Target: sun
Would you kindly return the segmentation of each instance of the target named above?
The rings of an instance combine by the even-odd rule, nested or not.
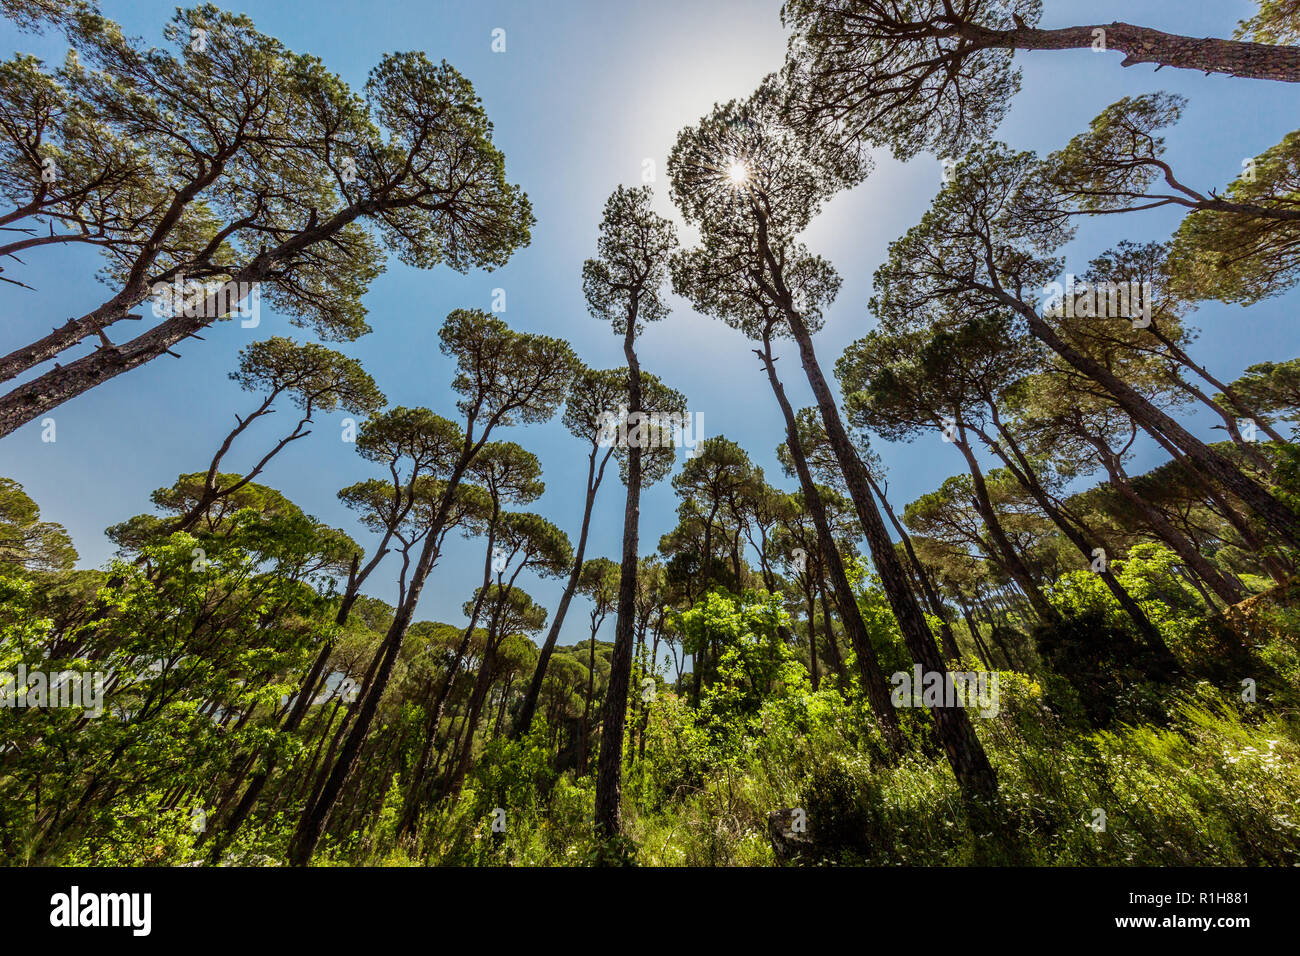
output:
[[[733,187],[738,187],[744,184],[749,178],[749,171],[745,163],[739,160],[732,159],[729,163],[726,170],[726,175],[729,182]]]

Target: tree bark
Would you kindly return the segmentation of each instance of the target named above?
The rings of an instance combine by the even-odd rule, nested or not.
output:
[[[1126,53],[1122,66],[1150,63],[1158,66],[1197,70],[1206,73],[1224,73],[1239,77],[1300,83],[1300,47],[1213,38],[1193,38],[1121,22],[1112,23],[1052,29],[1017,28],[998,31],[963,22],[952,31],[971,41],[974,48],[995,48],[1029,50],[1093,49],[1099,37],[1096,31],[1103,31],[1104,49]]]

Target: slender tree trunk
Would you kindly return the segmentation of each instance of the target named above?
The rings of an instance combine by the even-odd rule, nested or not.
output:
[[[862,618],[833,538],[822,498],[814,483],[799,436],[796,417],[776,371],[769,338],[765,338],[763,350],[754,350],[763,363],[786,426],[786,443],[800,483],[805,505],[812,517],[825,567],[829,573],[843,625],[855,650],[862,686],[887,744],[892,751],[900,754],[906,747],[897,714],[893,705],[888,683]],[[831,633],[828,616],[826,630]]]
[[[490,426],[473,445],[467,432],[465,449],[448,477],[441,502],[429,530],[404,600],[398,608],[383,641],[384,652],[372,686],[363,696],[363,701],[348,737],[318,799],[309,806],[300,821],[290,845],[288,857],[291,865],[304,866],[309,862],[343,786],[354,767],[410,625],[429,573],[437,559],[441,531],[449,515],[455,491],[470,461],[486,441],[491,430]]]
[[[819,688],[820,677],[819,672],[817,648],[817,632],[815,620],[816,608],[811,586],[811,577],[809,574],[804,589],[808,613],[808,628],[810,659],[810,678],[812,691],[816,693]]]
[[[583,517],[572,569],[549,629],[539,653],[538,661],[523,701],[511,735],[513,739],[519,739],[526,735],[530,728],[546,672],[573,597],[576,592],[584,559],[594,501],[601,482],[606,464],[613,449],[612,445],[596,470],[596,453],[594,449],[589,464],[588,482]]]
[[[803,367],[816,398],[826,432],[858,514],[886,594],[913,660],[947,684],[947,671],[929,626],[906,580],[906,574],[894,550],[871,495],[864,466],[850,442],[828,384],[817,360],[810,333],[798,312],[791,307],[789,291],[781,287],[789,327],[799,347]],[[942,746],[964,794],[973,798],[993,799],[997,795],[997,778],[971,723],[968,713],[963,708],[939,706],[930,709]]]
[[[959,439],[953,442],[966,460],[972,479],[974,502],[987,529],[990,538],[1001,557],[1003,565],[1025,594],[1031,606],[1042,621],[1050,623],[1060,621],[1060,614],[1046,599],[1022,558],[1013,548],[994,510],[983,472],[966,438],[964,426],[959,423]]]
[[[587,771],[590,750],[591,728],[591,713],[594,696],[594,674],[595,646],[597,626],[593,619],[593,623],[589,645],[589,660],[588,681],[583,714],[578,766],[579,776],[585,775]]]
[[[827,650],[832,662],[832,667],[842,687],[847,687],[848,678],[846,668],[836,640],[825,581],[820,583],[820,596],[823,620],[823,631],[825,635]]]
[[[259,798],[276,764],[274,757],[268,756],[264,768],[251,779],[242,797],[229,817],[222,825],[209,852],[210,859],[215,861],[234,838]],[[335,637],[324,642],[301,684],[299,692],[278,732],[288,734],[296,731],[306,716],[312,699],[325,678],[324,670],[335,647]],[[363,568],[359,568],[359,556],[354,554],[349,571],[349,578],[335,618],[336,625],[341,628],[347,623],[351,609],[360,595],[360,588],[388,551],[393,531],[390,526],[372,557]],[[312,770],[308,770],[307,779],[311,778]]]
[[[1212,504],[1209,509],[1223,518],[1237,533],[1248,550],[1258,555],[1266,570],[1278,584],[1285,585],[1289,580],[1288,571],[1275,556],[1268,554],[1266,545],[1249,522],[1220,491],[1190,464],[1186,456],[1162,435],[1151,431],[1143,425],[1143,430],[1167,451],[1173,459],[1184,466],[1195,483],[1200,486],[1206,497]],[[1250,449],[1257,456],[1257,450]],[[1233,424],[1233,433],[1237,434]]]
[[[495,535],[500,513],[499,498],[494,494],[491,515],[489,520],[482,583],[473,605],[469,621],[445,676],[440,684],[437,696],[431,703],[425,726],[421,753],[411,774],[398,831],[405,834],[414,833],[421,806],[430,789],[427,772],[433,746],[451,688],[472,642],[473,633],[491,585],[491,565],[495,542]]]
[[[983,642],[978,625],[973,618],[969,607],[958,592],[956,599],[973,642],[977,653],[980,657],[986,671],[992,669],[992,662],[991,655]]]
[[[1281,443],[1285,440],[1259,413],[1245,404],[1232,386],[1211,374],[1206,366],[1196,364],[1192,358],[1154,323],[1149,329],[1180,365],[1196,374],[1224,397],[1239,417],[1250,419],[1273,441]],[[1235,441],[1243,442],[1234,420],[1222,407],[1205,397],[1203,390],[1196,388],[1192,392],[1222,416]]]
[[[642,477],[642,461],[638,427],[637,438],[628,450],[628,477],[617,615],[610,673],[602,713],[601,745],[597,763],[594,821],[598,836],[607,839],[621,834],[621,788],[623,739],[632,662],[639,541],[639,507]],[[634,293],[630,304],[624,343],[629,372],[629,416],[642,413],[642,388],[640,368],[635,349],[638,302]]]
[[[445,783],[442,794],[443,799],[455,796],[460,790],[470,767],[475,732],[491,687],[495,678],[497,643],[499,639],[490,634],[488,648],[468,702],[465,734],[460,753],[459,759],[455,762],[453,771]]]
[[[952,660],[959,659],[960,653],[943,603],[927,570],[918,558],[909,534],[899,519],[879,484],[868,474],[868,481],[902,543],[910,564],[915,572],[923,595],[932,612],[940,620],[941,640],[945,655]]]

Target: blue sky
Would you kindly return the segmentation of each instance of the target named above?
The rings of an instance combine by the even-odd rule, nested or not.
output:
[[[438,352],[436,331],[450,309],[491,306],[493,289],[503,288],[512,327],[565,337],[591,367],[622,365],[620,338],[585,311],[580,279],[581,262],[592,254],[603,201],[616,184],[639,184],[645,158],[655,161],[657,206],[680,222],[668,199],[664,164],[677,132],[721,101],[745,95],[781,61],[785,40],[777,1],[667,0],[644,2],[303,2],[232,3],[293,50],[314,53],[357,90],[384,52],[417,49],[452,63],[476,85],[513,179],[529,193],[538,220],[531,244],[495,273],[414,270],[392,260],[364,298],[374,332],[340,348],[363,362],[393,403],[423,405],[454,417],[450,363]],[[255,330],[227,321],[180,348],[181,361],[165,356],[55,409],[58,442],[43,444],[35,422],[0,440],[0,473],[21,481],[49,519],[67,527],[87,567],[106,563],[113,550],[102,529],[150,507],[148,493],[206,465],[220,439],[257,400],[227,379],[240,347],[272,334],[308,337],[265,308]],[[1190,99],[1182,121],[1167,137],[1169,158],[1183,181],[1203,190],[1225,185],[1254,157],[1294,128],[1300,93],[1293,85],[1120,65],[1120,54],[1081,51],[1017,54],[1024,86],[998,136],[1018,148],[1046,151],[1059,147],[1120,96],[1167,89]],[[773,481],[789,487],[774,457],[783,429],[761,369],[741,335],[675,301],[674,314],[647,330],[639,344],[642,365],[685,393],[706,432],[738,440]],[[870,328],[871,277],[892,241],[920,218],[941,183],[940,165],[928,156],[901,165],[882,153],[868,181],[833,201],[805,234],[808,245],[834,263],[845,280],[816,346],[827,371],[844,347]],[[0,287],[0,352],[7,352],[106,299],[91,253],[34,250],[15,271],[37,291]],[[334,493],[373,473],[339,437],[341,415],[319,416],[312,436],[290,446],[261,478],[319,518],[370,541]],[[1293,294],[1245,309],[1207,302],[1191,320],[1203,331],[1191,354],[1229,380],[1251,363],[1300,355]],[[1255,5],[1239,1],[1095,0],[1086,4],[1047,1],[1043,26],[1121,20],[1193,36],[1227,36]],[[576,537],[581,514],[586,456],[557,421],[499,434],[529,447],[542,461],[548,491],[532,507]],[[877,445],[890,469],[890,498],[899,507],[961,469],[959,453],[936,436],[907,445]],[[481,542],[452,539],[422,598],[419,618],[456,622],[482,571]],[[1167,239],[1181,216],[1172,209],[1087,220],[1067,252],[1067,270],[1079,274],[1092,256],[1122,239]],[[133,33],[158,43],[174,3],[102,0],[103,11]],[[620,554],[622,486],[612,481],[599,498],[587,556]],[[650,553],[675,522],[676,499],[667,480],[643,495],[641,552]],[[291,413],[287,408],[247,434],[227,460],[231,469],[248,467],[268,448]],[[16,33],[2,20],[1,52],[22,51],[61,61],[62,40]],[[780,365],[793,401],[812,404],[795,355],[787,352]],[[397,567],[392,558],[372,578],[368,593],[392,601]],[[585,639],[587,623],[582,603],[574,603],[561,643]],[[533,579],[524,585],[536,599],[553,609],[561,583]],[[1223,438],[1206,416],[1189,418],[1203,438]],[[506,52],[490,50],[495,28],[506,30]],[[1133,471],[1161,460],[1148,446]]]

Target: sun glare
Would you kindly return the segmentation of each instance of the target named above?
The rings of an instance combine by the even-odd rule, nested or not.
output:
[[[749,174],[748,170],[745,164],[738,160],[732,160],[727,167],[727,178],[732,186],[739,186],[743,184],[747,181]]]

